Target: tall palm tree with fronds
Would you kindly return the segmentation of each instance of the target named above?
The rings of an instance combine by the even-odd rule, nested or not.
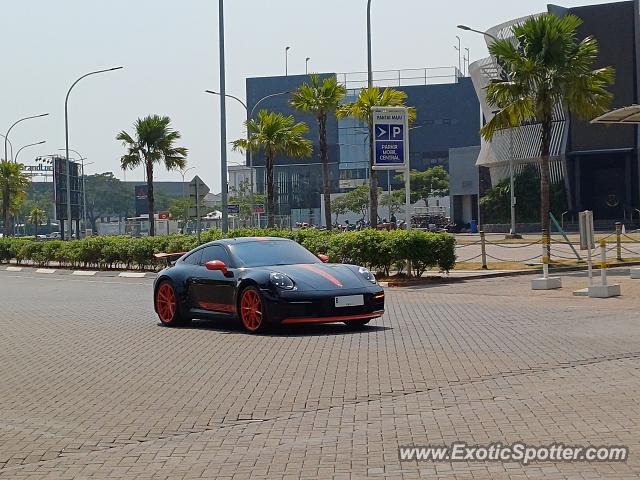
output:
[[[614,70],[610,67],[595,69],[599,49],[597,40],[590,36],[580,41],[577,37],[577,30],[583,21],[573,15],[558,17],[551,13],[527,19],[523,24],[512,27],[515,41],[497,40],[489,48],[491,54],[495,57],[503,72],[502,78],[492,80],[486,89],[487,103],[498,110],[494,117],[481,129],[481,135],[489,141],[502,129],[516,127],[529,122],[539,122],[541,126],[541,222],[543,232],[549,232],[549,199],[550,177],[549,166],[554,108],[559,106],[580,118],[591,119],[605,112],[610,104],[613,95],[606,88],[614,82]]]
[[[37,241],[38,233],[38,227],[42,224],[47,221],[47,216],[46,211],[36,206],[32,208],[29,212],[28,218],[28,222],[34,225],[35,232],[34,233],[34,237]]]
[[[310,83],[301,85],[293,94],[291,102],[292,106],[298,110],[312,113],[316,118],[318,122],[320,155],[323,171],[323,187],[325,214],[325,224],[328,230],[331,230],[331,186],[327,141],[327,120],[328,114],[334,114],[346,95],[346,87],[338,83],[336,77],[327,77],[322,82],[317,74],[311,74]]]
[[[149,221],[149,236],[155,236],[155,223],[154,219],[155,209],[154,187],[153,183],[154,175],[154,167],[156,163],[164,165],[167,170],[184,170],[188,152],[187,148],[174,146],[176,142],[181,138],[181,134],[170,127],[171,119],[166,116],[153,115],[137,120],[134,125],[135,137],[123,131],[117,135],[116,139],[122,142],[127,149],[127,153],[121,157],[121,166],[123,170],[132,169],[143,166],[146,172]]]
[[[286,116],[279,113],[263,110],[258,113],[257,119],[252,119],[245,123],[248,131],[248,138],[239,139],[233,142],[233,149],[243,151],[249,150],[255,153],[263,150],[266,160],[265,165],[266,175],[268,227],[273,227],[275,223],[275,203],[274,170],[276,156],[283,155],[290,157],[301,158],[311,156],[313,150],[312,143],[305,136],[309,129],[305,122],[295,122],[293,116]]]
[[[382,90],[376,87],[372,87],[361,90],[356,101],[351,103],[345,104],[338,108],[337,113],[338,118],[343,118],[350,117],[358,119],[368,124],[369,145],[370,191],[370,218],[371,226],[375,228],[377,226],[378,214],[378,186],[377,173],[374,169],[374,152],[372,107],[403,107],[407,106],[405,102],[407,96],[405,92],[389,88]],[[416,109],[410,106],[409,111],[409,121],[412,122],[416,119]]]
[[[26,197],[26,189],[30,182],[30,178],[22,172],[24,165],[5,160],[0,161],[0,162],[0,188],[2,212],[2,218],[4,222],[3,232],[5,237],[11,235],[11,214],[18,209],[19,205]]]

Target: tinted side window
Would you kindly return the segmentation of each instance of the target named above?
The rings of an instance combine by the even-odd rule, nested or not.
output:
[[[230,259],[228,254],[224,247],[215,245],[213,246],[209,246],[202,249],[202,255],[200,261],[200,265],[204,265],[208,262],[218,260],[223,262],[227,265],[231,264],[230,263]]]
[[[200,261],[202,254],[202,249],[200,249],[196,251],[187,256],[183,261],[184,263],[192,265],[200,265]]]

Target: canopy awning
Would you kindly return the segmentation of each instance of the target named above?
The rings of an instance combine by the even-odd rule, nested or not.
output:
[[[611,111],[592,120],[591,123],[610,124],[640,124],[640,105],[633,105],[624,107]]]

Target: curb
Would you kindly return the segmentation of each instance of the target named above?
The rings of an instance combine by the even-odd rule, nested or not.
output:
[[[108,271],[86,270],[57,269],[55,268],[39,268],[27,266],[8,266],[6,267],[0,267],[0,271],[29,273],[41,275],[45,276],[50,275],[57,275],[81,277],[117,278],[141,279],[146,278],[152,279],[157,277],[157,273],[153,272],[123,271]]]

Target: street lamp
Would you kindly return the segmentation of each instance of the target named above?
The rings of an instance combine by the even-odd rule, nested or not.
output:
[[[180,173],[182,177],[183,189],[183,198],[186,197],[186,190],[185,186],[186,182],[185,178],[187,173],[188,172],[196,168],[195,166],[191,167],[190,167],[184,170],[180,170],[179,173]]]
[[[308,62],[309,64],[310,57],[306,57],[305,62],[305,74],[309,75],[308,74]]]
[[[460,36],[456,35],[456,37],[458,41],[458,43],[457,47],[455,46],[453,47],[457,50],[458,54],[458,61],[459,59],[458,66],[458,70],[460,73],[462,69],[461,54],[462,47],[461,46],[461,40]]]
[[[222,229],[225,234],[228,230],[228,189],[227,166],[226,111],[226,84],[225,61],[225,46],[224,23],[224,4],[223,0],[219,0],[219,50],[220,102],[220,114],[221,120],[220,133],[221,163],[221,192],[222,214]]]
[[[17,152],[15,156],[14,162],[17,163],[18,157],[21,151],[27,148],[39,145],[46,143],[44,140],[39,142],[26,145],[20,148]]]
[[[469,72],[470,58],[470,50],[469,48],[465,48],[466,56],[465,77]]]
[[[515,189],[514,166],[514,126],[509,129],[509,158],[510,192],[510,200],[511,206],[510,210],[511,222],[510,235],[517,235],[516,230],[516,204]],[[497,37],[488,32],[474,29],[465,25],[459,25],[456,27],[462,30],[469,31],[489,37],[495,42],[500,41]],[[493,114],[498,113],[495,110]],[[506,77],[503,72],[503,77]]]
[[[7,155],[8,157],[8,150],[7,146],[9,142],[9,135],[11,131],[15,126],[24,121],[32,119],[44,117],[49,115],[49,113],[46,113],[38,115],[25,117],[20,119],[13,123],[4,136],[5,140],[4,145],[4,160],[8,160]],[[13,155],[12,158],[13,161]]]
[[[258,100],[254,105],[250,111],[246,103],[236,96],[229,94],[224,94],[225,97],[233,99],[242,105],[246,112],[247,130],[247,139],[249,143],[251,139],[248,123],[252,118],[257,107],[265,100],[278,96],[291,94],[291,91],[285,91],[283,92],[279,92],[267,95]],[[254,193],[253,159],[253,153],[251,149],[248,149],[249,157],[249,167],[251,171],[251,193]],[[210,90],[205,90],[206,93],[222,97],[223,93]]]
[[[8,138],[4,135],[0,133],[0,137],[4,138],[9,144],[11,153],[11,157],[13,158],[13,146],[11,141],[7,139]]]
[[[291,47],[290,46],[286,46],[285,49],[285,76],[288,76],[288,53]]]
[[[67,210],[68,232],[68,240],[71,240],[72,235],[71,204],[71,183],[69,155],[69,133],[68,110],[68,103],[71,92],[78,83],[85,78],[90,76],[122,69],[124,67],[113,67],[115,68],[106,69],[90,72],[80,77],[72,84],[67,93],[65,100],[65,143],[66,183]]]

